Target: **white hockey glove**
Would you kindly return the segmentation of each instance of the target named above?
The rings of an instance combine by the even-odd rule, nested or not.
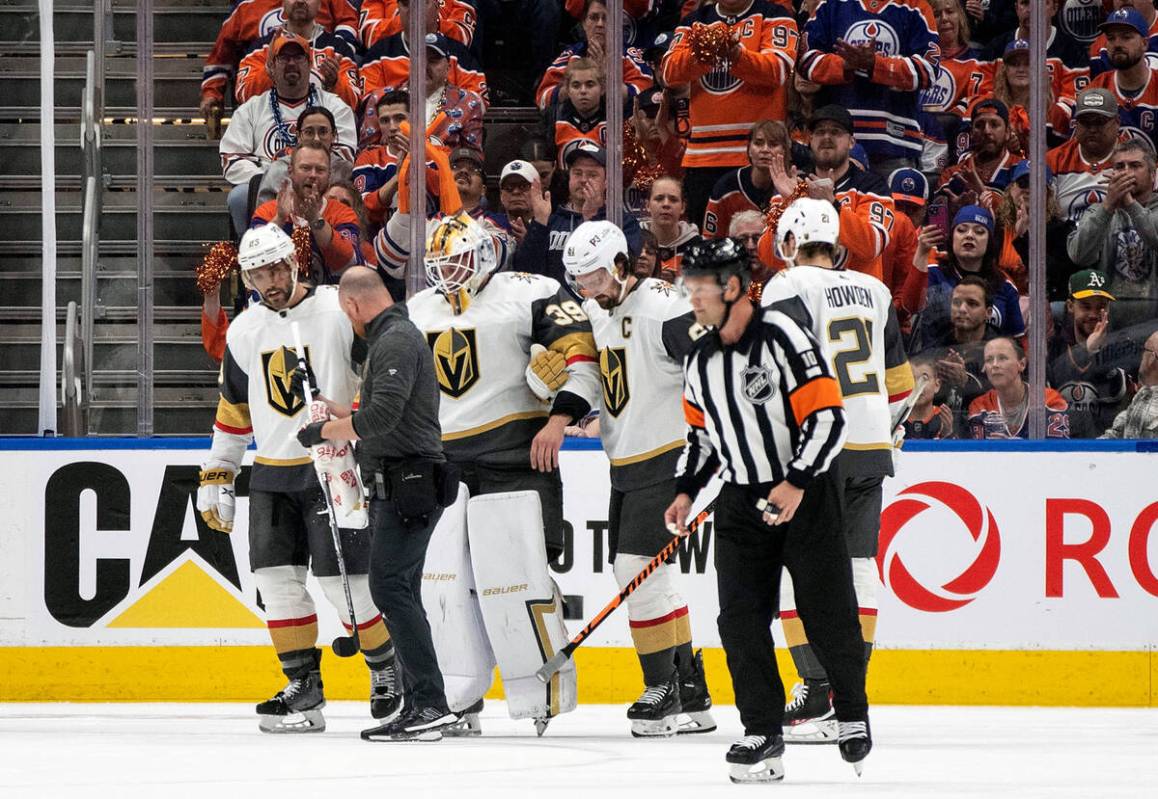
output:
[[[209,527],[219,532],[228,533],[232,531],[235,512],[235,491],[234,486],[235,472],[225,463],[218,461],[208,461],[202,468],[199,475],[200,483],[196,499],[196,509]]]
[[[545,402],[551,401],[558,390],[567,382],[569,375],[566,369],[566,360],[562,353],[550,350],[538,343],[530,345],[530,362],[525,373],[526,380],[532,392],[541,400]]]
[[[894,475],[899,474],[902,457],[901,454],[905,436],[905,429],[904,424],[899,424],[893,434],[892,443],[893,446],[891,452]]]

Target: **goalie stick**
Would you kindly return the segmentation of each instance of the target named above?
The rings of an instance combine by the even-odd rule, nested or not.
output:
[[[351,636],[337,636],[330,646],[336,655],[344,658],[353,656],[361,650],[357,619],[355,614],[350,585],[341,545],[340,535],[328,479],[310,454],[323,492],[336,559],[341,579],[350,620]],[[306,363],[304,348],[301,341],[299,324],[293,321],[291,328],[296,355],[300,364]],[[312,389],[307,376],[302,380],[307,397],[312,398]]]
[[[536,672],[536,676],[542,683],[547,683],[553,675],[563,667],[574,652],[636,589],[678,549],[681,536],[673,535],[671,541],[663,547],[649,563],[566,645],[540,668]],[[713,511],[715,504],[715,499],[688,525],[689,533],[698,530],[700,526]]]

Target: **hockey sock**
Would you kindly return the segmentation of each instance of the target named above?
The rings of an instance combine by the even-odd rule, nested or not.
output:
[[[380,615],[363,625],[359,625],[359,636],[362,652],[368,667],[372,670],[382,668],[395,658],[394,645],[387,632]],[[345,625],[348,631],[349,626]]]
[[[694,656],[692,644],[689,638],[688,642],[683,642],[677,645],[675,653],[676,664],[681,680],[690,680],[693,674],[694,660]]]

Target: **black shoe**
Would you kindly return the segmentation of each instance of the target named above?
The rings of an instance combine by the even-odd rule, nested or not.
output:
[[[726,760],[730,765],[730,780],[735,783],[766,783],[782,780],[785,774],[781,760],[785,746],[782,736],[747,735],[732,745],[726,756]]]
[[[361,731],[362,740],[373,741],[417,741],[432,742],[442,740],[442,729],[458,720],[458,716],[444,707],[405,708],[399,716],[392,721],[377,727]]]
[[[381,668],[370,670],[371,681],[370,704],[371,716],[375,719],[394,719],[401,709],[403,697],[398,684],[396,661],[391,660]]]
[[[631,722],[631,729],[633,737],[667,737],[675,734],[678,728],[678,716],[681,711],[680,693],[677,675],[674,671],[666,683],[653,686],[647,686],[641,696],[627,711],[627,717]]]
[[[716,724],[709,710],[712,704],[703,670],[702,657],[702,649],[694,653],[690,672],[687,677],[681,677],[679,682],[681,711],[689,717],[689,721],[679,725],[678,734],[706,733],[716,729]]]
[[[805,679],[803,683],[796,684],[792,689],[793,699],[786,705],[783,724],[785,742],[790,743],[827,744],[836,743],[837,727],[831,699],[832,693],[828,680]]]
[[[860,776],[863,768],[862,763],[866,759],[872,748],[871,732],[867,718],[863,721],[838,721],[838,727],[839,733],[838,744],[843,760],[852,764],[858,776]]]

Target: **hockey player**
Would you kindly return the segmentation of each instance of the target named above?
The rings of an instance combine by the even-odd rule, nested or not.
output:
[[[347,405],[353,398],[357,378],[350,367],[353,330],[339,305],[337,287],[309,287],[296,281],[298,269],[292,240],[274,224],[248,230],[241,241],[238,258],[245,285],[262,298],[238,316],[228,330],[221,374],[221,391],[209,457],[202,467],[196,507],[211,530],[231,533],[234,516],[234,482],[250,439],[256,439],[257,453],[249,482],[249,562],[267,614],[267,627],[289,685],[256,708],[265,732],[313,732],[325,729],[316,608],[306,586],[307,569],[312,569],[325,594],[349,629],[348,611],[331,536],[324,497],[308,453],[294,437],[305,418],[305,403],[293,388],[291,375],[297,365],[290,325],[299,325],[315,385],[325,396]],[[400,708],[393,644],[370,595],[367,578],[370,538],[367,529],[341,529],[342,544],[363,654],[371,671],[371,714],[376,718],[392,717]]]
[[[501,670],[513,718],[519,718],[516,677],[529,679],[527,690],[540,697],[542,687],[532,675],[543,661],[539,651],[566,641],[541,641],[548,624],[541,614],[554,614],[561,630],[561,601],[545,567],[563,551],[562,485],[557,461],[565,427],[586,415],[599,394],[596,357],[589,320],[565,288],[552,278],[515,272],[498,272],[494,239],[463,211],[436,221],[426,247],[427,287],[408,302],[411,319],[426,335],[432,349],[441,392],[439,415],[446,459],[460,467],[471,497],[468,530],[474,578],[484,582],[483,570],[493,566],[493,536],[518,534],[512,544],[519,551],[504,551],[505,567],[519,567],[509,580],[491,583],[542,592],[544,598],[533,603],[542,609],[530,632],[541,640],[521,642],[512,625],[500,635],[487,623],[489,637]],[[525,705],[540,724],[565,708],[567,687],[554,687],[547,706],[536,700]],[[497,589],[491,594],[480,584],[479,599],[485,621],[494,603],[516,601],[524,618],[526,598]],[[503,664],[507,645],[520,654],[532,646],[537,663],[525,674],[512,672]],[[476,731],[479,693],[467,702],[465,726]],[[451,710],[465,709],[454,698],[448,683]],[[478,536],[491,536],[492,543],[484,544]],[[440,663],[453,661],[439,652]],[[488,668],[482,692],[491,680]],[[456,618],[441,623],[464,623]]]
[[[836,268],[841,217],[829,202],[807,198],[794,201],[783,214],[776,233],[777,255],[791,267],[775,275],[764,287],[761,303],[788,314],[817,338],[839,384],[845,411],[848,434],[838,461],[844,499],[844,524],[866,656],[870,655],[876,627],[878,573],[875,565],[884,477],[894,475],[893,450],[903,436],[903,427],[895,435],[893,421],[914,385],[890,293],[883,283],[865,274]],[[781,619],[789,648],[803,683],[796,686],[785,714],[785,741],[808,743],[836,743],[838,735],[827,676],[809,643],[797,611],[791,579],[786,576],[781,585]]]
[[[585,299],[582,307],[591,322],[599,356],[602,389],[601,434],[611,465],[611,492],[609,512],[609,555],[618,585],[625,586],[671,538],[662,518],[670,496],[674,494],[674,472],[683,444],[684,424],[680,400],[683,358],[692,347],[695,321],[687,300],[669,283],[653,278],[639,279],[631,273],[632,260],[624,233],[610,221],[589,221],[579,226],[570,236],[563,256],[569,279]],[[651,575],[628,599],[629,626],[644,676],[645,691],[626,713],[636,737],[706,732],[716,729],[699,653],[693,655],[688,609],[675,584],[676,565],[668,562]],[[680,727],[678,714],[687,713],[691,720]]]

